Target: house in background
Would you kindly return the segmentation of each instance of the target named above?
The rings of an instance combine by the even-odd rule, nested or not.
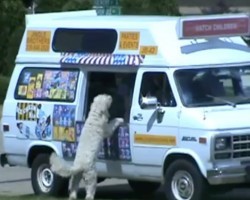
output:
[[[182,15],[202,14],[211,14],[215,13],[232,12],[250,12],[250,0],[176,0],[179,6],[179,9]]]

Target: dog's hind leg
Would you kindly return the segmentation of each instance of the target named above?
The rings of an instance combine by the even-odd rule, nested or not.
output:
[[[69,188],[69,200],[72,200],[77,199],[77,194],[80,182],[82,178],[82,173],[77,173],[79,174],[73,175],[71,176]]]
[[[97,184],[97,173],[95,169],[91,169],[83,173],[85,183],[86,195],[85,200],[93,200],[95,196]]]

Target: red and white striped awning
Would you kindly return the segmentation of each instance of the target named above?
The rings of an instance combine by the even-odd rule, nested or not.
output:
[[[136,55],[116,54],[83,54],[67,53],[63,53],[60,62],[62,64],[72,64],[91,65],[121,65],[134,66],[138,66],[143,63],[143,61],[145,57],[144,55]]]

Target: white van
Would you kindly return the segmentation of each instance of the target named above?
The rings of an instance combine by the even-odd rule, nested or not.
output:
[[[98,16],[92,11],[78,11],[49,14],[26,15],[26,27],[17,57],[15,66],[4,103],[1,124],[4,142],[4,152],[1,156],[1,165],[22,166],[31,168],[31,179],[35,194],[58,195],[67,190],[68,181],[52,174],[49,163],[50,153],[55,152],[69,162],[73,162],[79,137],[93,97],[101,93],[111,94],[114,100],[110,112],[112,117],[123,117],[126,123],[117,130],[112,137],[105,140],[98,156],[97,168],[100,181],[106,178],[116,178],[127,179],[134,192],[147,194],[154,193],[162,183],[168,200],[201,200],[209,190],[209,186],[216,186],[228,184],[243,184],[249,182],[250,168],[250,48],[243,38],[250,35],[249,14],[238,14],[180,17],[152,16]]]

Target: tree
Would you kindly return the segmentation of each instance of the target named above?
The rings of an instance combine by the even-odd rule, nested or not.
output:
[[[24,25],[19,25],[21,26],[17,26],[9,36],[8,48],[6,50],[6,64],[7,68],[5,72],[6,75],[10,75],[12,73],[13,69],[15,66],[15,59],[18,52],[19,48],[22,38],[24,30]]]
[[[58,12],[62,11],[63,6],[69,1],[69,0],[36,0],[34,1],[36,5],[36,7],[35,12],[38,13],[54,12]],[[70,0],[71,1],[73,0]]]
[[[24,3],[25,8],[27,8],[31,7],[34,0],[22,0],[23,5]]]
[[[62,11],[70,11],[83,10],[87,10],[92,9],[93,5],[93,1],[91,0],[72,0],[68,1],[62,8]]]
[[[38,13],[54,12],[67,11],[71,11],[91,9],[92,7],[93,1],[91,0],[34,0],[36,7],[35,12]]]
[[[13,56],[11,57],[15,57],[18,51],[20,41],[20,37],[16,42],[19,44],[12,46],[14,41],[10,41],[14,38],[10,37],[17,27],[24,27],[25,12],[26,12],[25,8],[21,0],[0,0],[0,24],[1,28],[0,37],[1,38],[0,43],[0,74],[7,75],[9,75],[12,71],[13,70],[8,70],[13,68],[14,64],[14,60],[9,60],[8,53],[8,49],[13,48],[12,50]]]
[[[17,54],[25,27],[25,19],[26,9],[31,6],[32,0],[0,0],[0,23],[1,27],[0,38],[1,38],[0,43],[0,74],[7,75],[11,74],[15,64],[15,58]],[[77,10],[92,9],[92,1],[90,0],[33,0],[36,5],[36,13],[53,12],[57,12],[69,10]]]
[[[122,14],[131,15],[172,15],[179,16],[180,14],[176,0],[130,0],[121,0],[120,2],[122,9]]]

